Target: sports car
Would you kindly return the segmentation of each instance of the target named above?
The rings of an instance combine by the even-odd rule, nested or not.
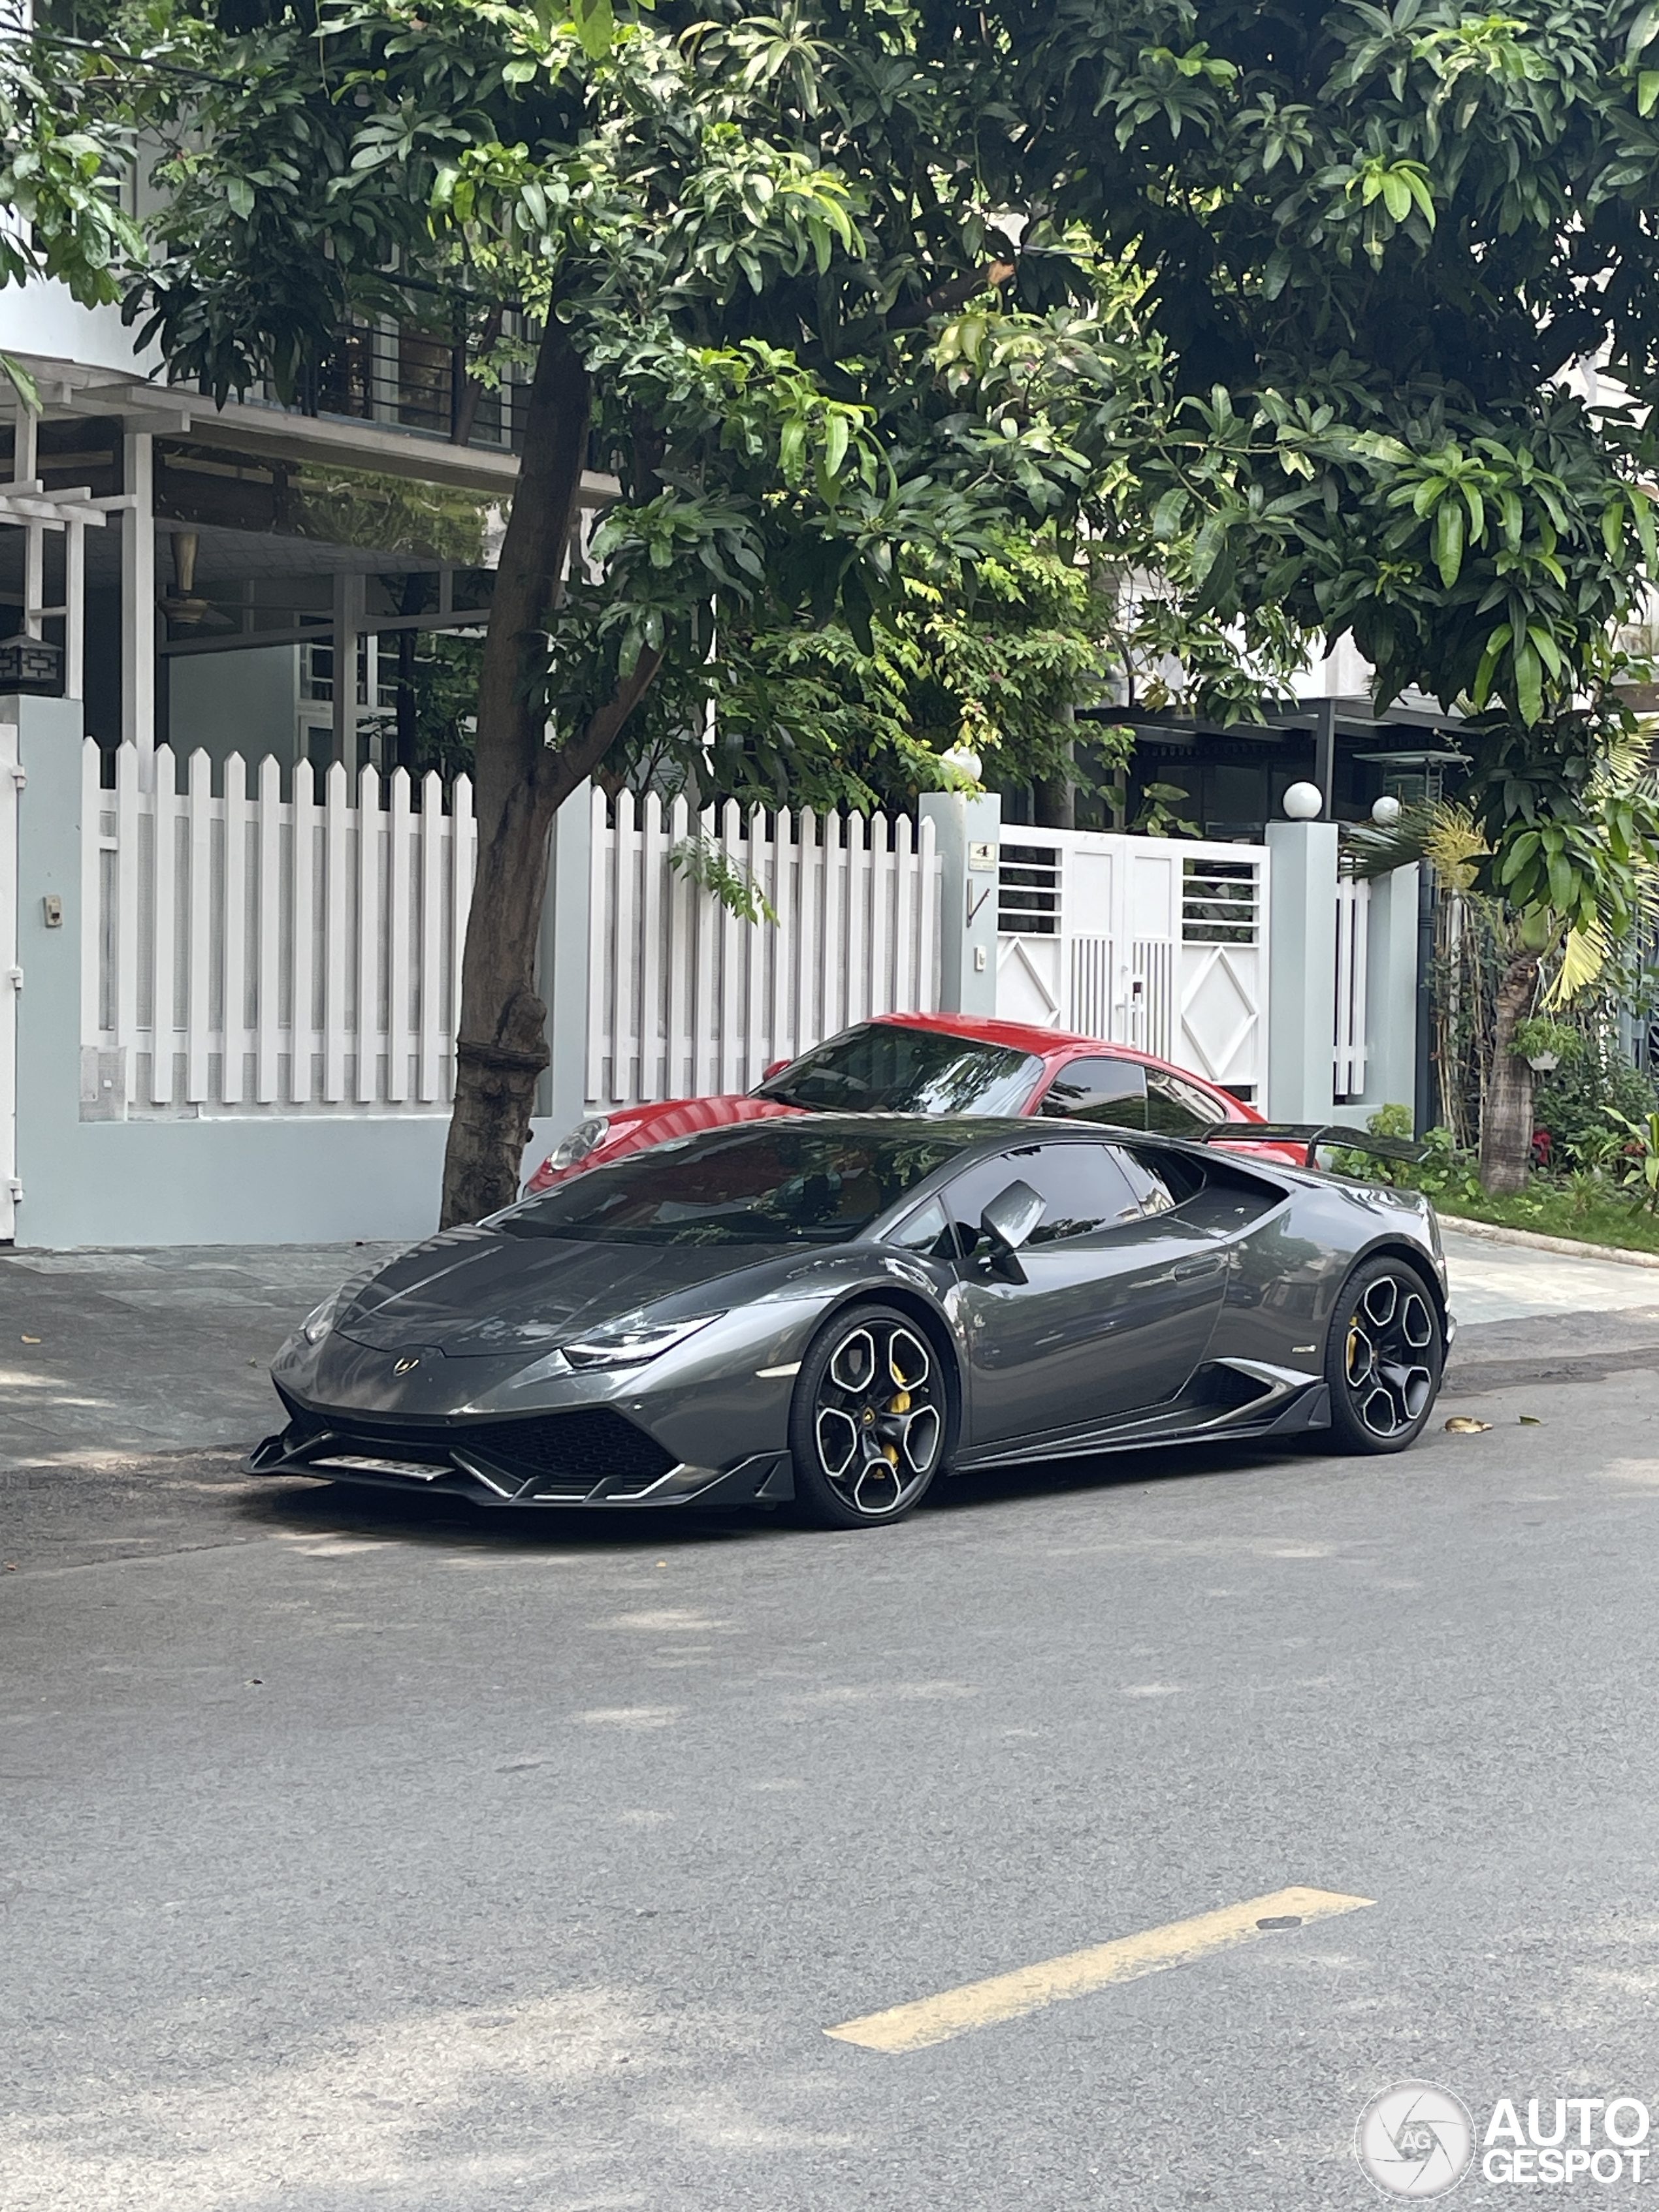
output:
[[[636,1149],[722,1125],[814,1112],[945,1113],[1069,1118],[1176,1135],[1198,1135],[1231,1123],[1227,1138],[1259,1145],[1251,1130],[1261,1119],[1256,1109],[1212,1083],[1146,1053],[1066,1030],[958,1014],[893,1013],[854,1024],[799,1056],[770,1067],[756,1091],[639,1103],[582,1120],[537,1167],[525,1188],[532,1194]]]
[[[896,1521],[948,1473],[1190,1441],[1288,1437],[1317,1430],[1352,1452],[1398,1452],[1427,1422],[1452,1331],[1437,1224],[1423,1196],[1162,1137],[1024,1119],[821,1115],[718,1128],[630,1154],[471,1225],[442,1233],[339,1291],[287,1341],[271,1370],[288,1422],[252,1455],[254,1469],[540,1509],[786,1504],[809,1521],[844,1529]]]

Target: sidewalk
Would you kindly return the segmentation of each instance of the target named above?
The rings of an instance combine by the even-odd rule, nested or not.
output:
[[[247,1448],[281,1421],[267,1369],[279,1345],[310,1310],[349,1276],[392,1255],[399,1246],[325,1244],[271,1247],[203,1246],[54,1253],[0,1250],[0,1468],[99,1461],[182,1449]]]
[[[50,1253],[0,1250],[0,1470],[47,1466],[86,1467],[168,1452],[246,1449],[280,1421],[266,1369],[278,1346],[310,1309],[348,1277],[392,1255],[398,1246],[319,1244],[274,1247],[206,1246]],[[1445,1240],[1460,1335],[1448,1376],[1447,1390],[1571,1374],[1584,1379],[1625,1366],[1659,1366],[1659,1278],[1651,1271],[1487,1244],[1447,1231]]]

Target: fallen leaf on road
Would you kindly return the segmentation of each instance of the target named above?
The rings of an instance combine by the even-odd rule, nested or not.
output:
[[[21,1341],[26,1344],[33,1345],[39,1345],[42,1340],[40,1337],[25,1334],[21,1336]]]
[[[1443,1425],[1448,1432],[1457,1434],[1470,1434],[1486,1431],[1491,1427],[1491,1424],[1465,1416],[1458,1416],[1449,1419]]]
[[[1520,1425],[1542,1425],[1540,1417],[1529,1416],[1523,1414],[1516,1417]]]

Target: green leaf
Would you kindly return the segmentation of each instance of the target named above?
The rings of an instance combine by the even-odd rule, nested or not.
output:
[[[252,187],[246,179],[240,176],[232,176],[227,181],[226,192],[228,204],[234,214],[245,221],[252,215],[255,203],[255,194]]]
[[[1218,561],[1226,544],[1227,529],[1225,520],[1218,514],[1210,514],[1204,521],[1194,541],[1191,561],[1192,573],[1195,584],[1202,586]]]
[[[612,0],[573,0],[573,18],[580,43],[590,59],[597,61],[605,58],[609,53],[614,42],[615,25]]]
[[[1176,486],[1164,492],[1157,501],[1152,515],[1152,533],[1156,541],[1165,544],[1172,541],[1179,532],[1188,502],[1188,495],[1183,488]]]
[[[1644,556],[1644,564],[1650,577],[1659,579],[1659,534],[1656,530],[1652,499],[1641,487],[1635,487],[1632,503],[1633,515]]]
[[[1513,656],[1516,686],[1516,706],[1525,723],[1530,726],[1539,721],[1542,709],[1542,667],[1536,652],[1529,641],[1519,644]]]
[[[1650,115],[1659,98],[1659,70],[1644,70],[1638,76],[1638,113],[1644,118]]]
[[[10,384],[17,398],[29,412],[38,416],[42,410],[42,404],[38,384],[29,371],[9,354],[0,350],[0,373]]]
[[[1434,531],[1434,559],[1443,586],[1449,591],[1455,583],[1461,570],[1465,538],[1465,519],[1463,507],[1454,498],[1442,501],[1436,515]]]

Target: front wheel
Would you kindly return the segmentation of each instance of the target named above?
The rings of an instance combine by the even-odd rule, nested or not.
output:
[[[801,1516],[820,1526],[847,1528],[892,1522],[915,1508],[939,1470],[947,1448],[951,1412],[949,1380],[926,1331],[908,1315],[890,1307],[867,1304],[836,1314],[820,1334],[802,1364],[791,1414],[790,1434],[797,1504]]]
[[[1375,1455],[1403,1451],[1423,1432],[1440,1385],[1445,1349],[1437,1302],[1421,1275],[1408,1262],[1381,1255],[1358,1266],[1344,1285],[1331,1321],[1326,1361],[1334,1440],[1344,1451]]]

